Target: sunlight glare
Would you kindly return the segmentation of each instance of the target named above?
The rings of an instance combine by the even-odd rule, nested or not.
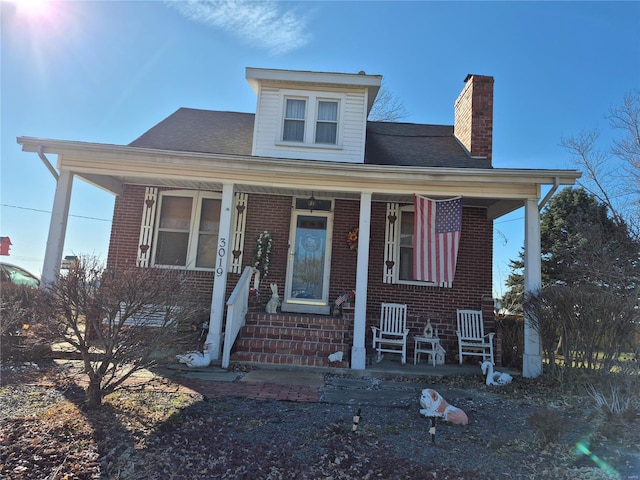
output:
[[[49,18],[53,12],[52,0],[10,0],[9,3],[13,3],[17,10],[18,15],[34,19],[37,18]]]

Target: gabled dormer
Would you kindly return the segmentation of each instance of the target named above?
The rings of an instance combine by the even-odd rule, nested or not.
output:
[[[357,163],[364,163],[367,117],[380,87],[382,76],[378,75],[333,73],[247,68],[246,78],[257,95],[257,104],[253,136],[252,155],[258,156]]]

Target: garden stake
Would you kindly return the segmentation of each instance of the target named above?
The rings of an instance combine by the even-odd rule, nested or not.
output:
[[[436,423],[436,418],[434,417],[430,417],[431,421],[431,426],[429,430],[429,431],[431,438],[432,443],[435,443]]]
[[[361,409],[359,408],[356,415],[353,418],[353,423],[352,432],[354,432],[355,433],[357,429],[359,421],[360,421]]]

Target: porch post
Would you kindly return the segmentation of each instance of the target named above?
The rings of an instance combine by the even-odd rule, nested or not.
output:
[[[356,293],[354,327],[353,342],[351,360],[351,368],[357,370],[364,370],[366,365],[366,349],[365,345],[367,293],[368,277],[369,251],[371,208],[372,192],[362,192],[360,200],[359,234],[357,256],[356,289]]]
[[[41,284],[42,288],[47,288],[47,286],[55,281],[56,276],[59,272],[62,258],[68,218],[74,173],[68,170],[61,170],[57,181],[52,212],[51,216],[42,274],[41,279]]]
[[[540,229],[540,219],[537,199],[527,199],[525,206],[525,238],[524,261],[524,294],[538,290],[541,286],[541,252]],[[531,321],[525,309],[524,316],[524,343],[523,366],[523,378],[534,378],[542,374],[542,352],[540,339],[538,331],[531,325]]]
[[[218,237],[218,247],[216,255],[216,266],[214,276],[214,281],[211,304],[211,308],[209,324],[209,329],[206,342],[210,344],[209,350],[212,360],[218,360],[220,356],[222,340],[222,329],[225,307],[225,298],[227,278],[229,262],[229,253],[231,249],[231,236],[233,212],[234,184],[223,184],[221,208]]]

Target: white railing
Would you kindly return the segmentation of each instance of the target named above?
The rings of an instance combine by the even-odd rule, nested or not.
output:
[[[248,266],[244,270],[240,278],[227,302],[227,309],[222,359],[222,368],[228,368],[230,361],[230,357],[231,349],[241,329],[245,323],[245,318],[248,311],[248,302],[252,277],[256,275],[254,288],[258,287],[258,270]]]

